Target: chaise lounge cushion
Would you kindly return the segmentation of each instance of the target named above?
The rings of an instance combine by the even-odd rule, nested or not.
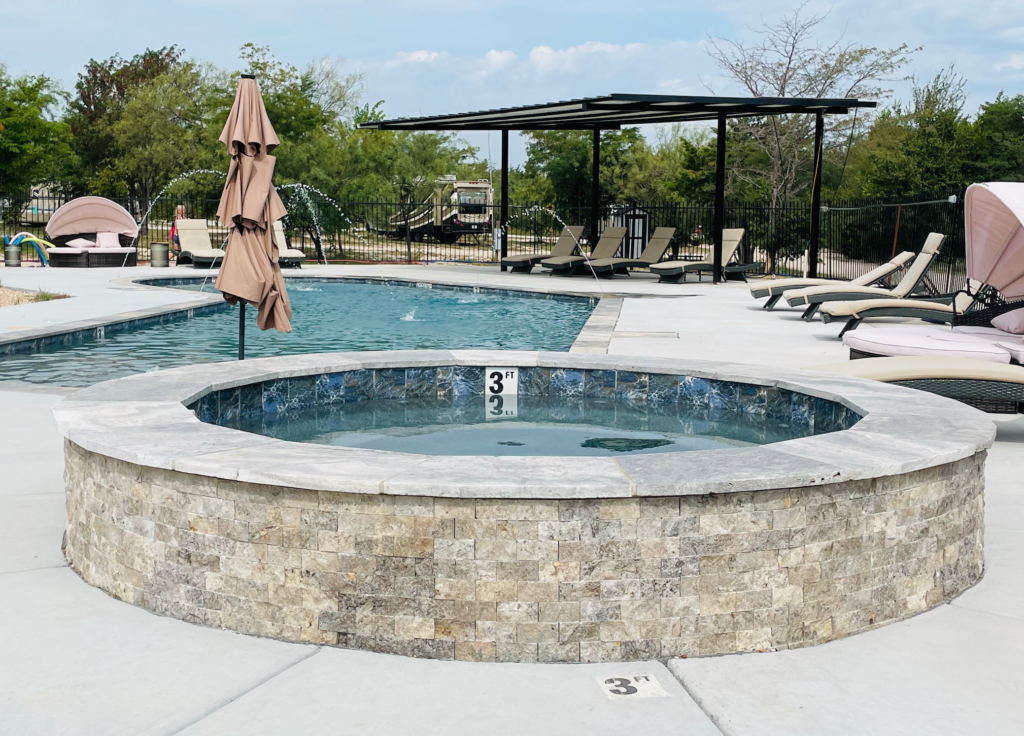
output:
[[[958,332],[936,327],[925,327],[917,329],[883,329],[861,330],[844,335],[844,343],[852,350],[879,356],[914,356],[957,357],[999,363],[1010,363],[1015,354],[1024,354],[1024,343],[998,340],[988,336]]]
[[[872,379],[885,382],[932,379],[953,379],[987,381],[1017,384],[1024,384],[1024,367],[975,360],[959,357],[944,357],[940,359],[931,357],[897,357],[893,358],[875,358],[809,367],[805,369]]]

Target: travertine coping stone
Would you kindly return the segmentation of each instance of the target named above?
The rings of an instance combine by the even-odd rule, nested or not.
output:
[[[813,486],[906,473],[970,457],[992,445],[996,426],[982,413],[943,397],[856,378],[701,361],[522,351],[432,350],[313,354],[184,367],[104,382],[80,391],[58,404],[54,411],[62,434],[84,449],[132,463],[232,480],[241,479],[307,489],[460,498],[597,498],[702,494]],[[755,447],[612,458],[472,457],[432,457],[286,442],[200,422],[186,406],[212,391],[280,378],[353,370],[445,365],[507,365],[618,370],[693,376],[779,387],[839,402],[864,416],[852,429]]]
[[[69,562],[85,580],[132,604],[182,620],[275,638],[441,659],[562,662],[609,661],[800,647],[831,640],[905,618],[957,596],[983,574],[983,469],[995,425],[980,412],[941,397],[853,378],[702,362],[526,352],[428,351],[297,356],[175,369],[98,384],[64,399],[54,410],[65,439]],[[842,403],[864,417],[851,429],[758,447],[613,458],[437,457],[285,442],[199,422],[186,407],[210,391],[276,378],[372,368],[450,365],[583,367],[705,377],[786,388]]]

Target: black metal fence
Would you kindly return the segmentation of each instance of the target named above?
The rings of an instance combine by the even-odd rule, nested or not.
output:
[[[492,263],[498,260],[495,228],[499,219],[499,206],[479,206],[467,213],[439,203],[337,202],[302,188],[281,188],[281,195],[290,211],[284,227],[290,246],[303,250],[311,261],[386,263],[458,262],[465,263]],[[904,250],[919,251],[929,231],[941,232],[948,236],[941,257],[929,274],[935,288],[943,291],[961,288],[965,282],[963,191],[958,190],[902,199],[832,201],[822,208],[818,271],[819,276],[853,279]],[[725,226],[746,229],[746,237],[740,259],[762,263],[762,272],[801,275],[807,268],[811,212],[809,202],[795,200],[774,208],[763,202],[727,202]],[[637,255],[655,227],[675,227],[669,258],[696,260],[712,257],[713,203],[636,202],[602,207],[599,226],[626,225],[630,232],[625,248]],[[207,219],[213,246],[226,239],[228,230],[216,221],[217,196],[162,198],[154,203],[135,200],[116,200],[142,223],[137,243],[140,261],[149,261],[150,243],[170,241],[170,229],[180,206],[187,218]],[[568,207],[557,210],[536,204],[514,204],[509,207],[508,246],[509,253],[543,252],[551,248],[564,224],[589,224],[590,206]],[[64,199],[40,196],[18,202],[0,200],[0,227],[7,238],[25,230],[44,238],[46,221]],[[34,249],[27,245],[23,250],[24,260],[38,260]]]

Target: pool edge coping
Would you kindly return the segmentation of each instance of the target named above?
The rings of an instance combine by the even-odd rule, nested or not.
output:
[[[814,372],[772,369],[719,362],[591,354],[464,350],[321,353],[205,365],[200,377],[192,365],[100,383],[64,398],[53,408],[60,432],[69,441],[87,450],[139,465],[221,479],[319,491],[463,498],[610,498],[709,494],[823,486],[847,481],[886,477],[951,463],[990,448],[997,426],[984,414],[951,400],[887,384]],[[852,429],[748,448],[640,455],[635,458],[426,456],[289,442],[203,423],[185,406],[213,391],[274,379],[371,368],[426,367],[445,365],[504,365],[626,370],[695,376],[784,388],[839,402],[864,416]]]

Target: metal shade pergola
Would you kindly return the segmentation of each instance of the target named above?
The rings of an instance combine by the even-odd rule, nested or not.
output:
[[[814,147],[815,155],[812,188],[811,238],[808,269],[810,275],[816,276],[820,222],[821,164],[824,114],[846,114],[853,108],[875,108],[876,102],[851,99],[800,98],[749,98],[614,94],[605,96],[494,110],[414,118],[402,118],[362,123],[361,128],[400,131],[501,131],[501,257],[507,256],[508,186],[508,133],[512,130],[593,130],[593,143],[590,239],[592,244],[596,241],[600,208],[600,132],[633,125],[717,120],[716,182],[714,218],[714,282],[722,280],[722,232],[724,224],[725,156],[726,123],[729,118],[759,117],[786,114],[812,114],[816,116]]]

